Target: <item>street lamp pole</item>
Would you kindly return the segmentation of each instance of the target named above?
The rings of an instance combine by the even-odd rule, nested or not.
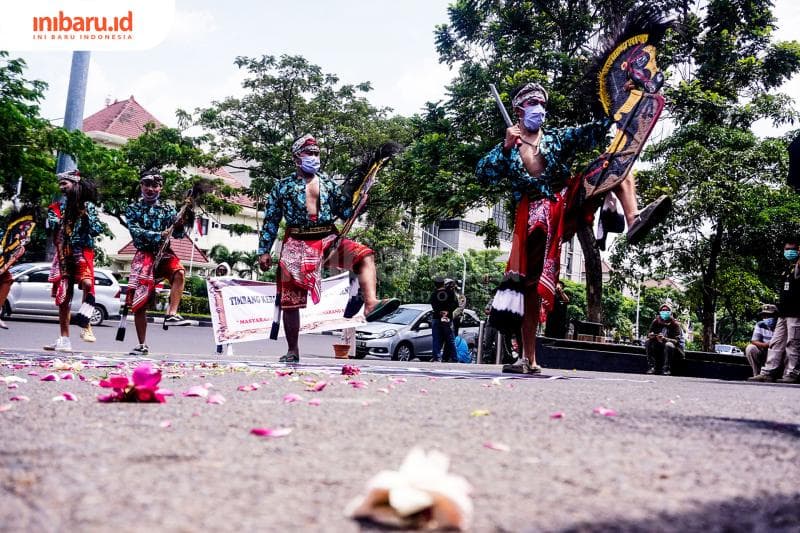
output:
[[[419,229],[422,233],[426,234],[436,241],[460,255],[463,262],[463,270],[461,284],[461,294],[465,294],[465,283],[466,279],[467,263],[464,254],[454,247],[446,242],[437,237],[431,233],[421,228]]]

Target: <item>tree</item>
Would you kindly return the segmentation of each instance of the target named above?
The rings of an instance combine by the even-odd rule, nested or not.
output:
[[[780,125],[798,117],[788,96],[773,92],[800,69],[800,43],[769,42],[775,22],[769,0],[713,0],[705,4],[704,16],[699,17],[699,2],[684,2],[684,32],[675,38],[672,56],[678,64],[666,90],[670,114],[678,126],[673,134],[652,146],[646,154],[653,167],[639,174],[640,190],[649,199],[666,192],[673,196],[675,207],[667,225],[652,235],[648,243],[622,254],[638,253],[642,262],[657,262],[686,281],[703,326],[703,349],[713,349],[715,315],[721,306],[729,317],[741,317],[747,309],[756,309],[759,302],[770,300],[770,274],[779,269],[781,237],[800,228],[800,198],[781,185],[787,169],[784,139],[758,139],[751,131],[752,122],[765,117]]]

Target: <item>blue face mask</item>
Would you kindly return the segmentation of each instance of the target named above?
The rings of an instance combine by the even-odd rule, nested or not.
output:
[[[303,172],[314,175],[319,171],[320,165],[320,160],[319,156],[301,156],[301,165],[300,167]]]
[[[546,113],[542,105],[538,104],[537,105],[526,107],[524,109],[523,125],[528,131],[535,132],[540,129],[545,119]]]
[[[659,315],[661,319],[665,321],[669,320],[671,316],[671,312],[669,311],[659,311]]]
[[[800,253],[797,249],[785,249],[783,253],[786,260],[790,261],[794,261],[797,260]]]
[[[772,317],[774,318],[768,318],[764,320],[765,324],[770,328],[774,328],[774,327],[776,323],[776,318]]]

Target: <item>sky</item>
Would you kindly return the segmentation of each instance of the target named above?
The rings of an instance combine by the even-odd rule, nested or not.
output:
[[[176,15],[172,31],[160,45],[150,50],[135,52],[92,52],[85,107],[85,117],[99,110],[109,101],[126,99],[132,95],[162,123],[176,126],[175,109],[191,110],[211,105],[212,101],[244,94],[241,85],[244,75],[233,63],[235,56],[302,55],[328,73],[336,74],[343,83],[371,82],[373,89],[367,96],[374,105],[392,107],[397,114],[409,115],[421,110],[426,102],[446,98],[445,87],[456,73],[438,62],[433,33],[436,26],[447,22],[447,6],[452,0],[307,0],[302,2],[230,0],[176,0]],[[71,56],[68,52],[12,52],[11,56],[24,58],[29,66],[25,77],[44,80],[50,85],[41,107],[43,116],[60,125],[64,112]],[[800,40],[800,3],[795,0],[776,0],[774,13],[778,19],[777,39]],[[800,77],[796,77],[780,89],[797,99],[800,108]],[[760,135],[781,133],[789,127],[775,130],[766,122],[754,127]]]

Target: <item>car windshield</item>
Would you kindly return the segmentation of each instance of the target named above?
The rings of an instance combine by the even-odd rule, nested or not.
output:
[[[11,275],[15,275],[32,267],[33,266],[29,263],[24,263],[20,264],[18,264],[12,265],[9,269],[9,273],[10,271]]]
[[[417,318],[421,312],[417,309],[405,308],[401,307],[380,320],[380,322],[390,323],[391,324],[406,325],[410,324],[413,320]]]

